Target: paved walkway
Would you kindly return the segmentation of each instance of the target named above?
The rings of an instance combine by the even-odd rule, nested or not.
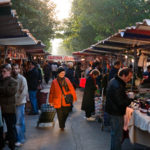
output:
[[[36,124],[38,120],[38,116],[26,116],[26,136],[27,140],[26,143],[18,150],[109,150],[110,148],[110,132],[106,130],[108,128],[105,128],[105,131],[101,131],[100,128],[100,123],[96,122],[87,122],[84,117],[84,113],[80,109],[81,105],[81,101],[83,93],[81,90],[77,90],[78,102],[77,101],[74,107],[73,113],[71,113],[68,119],[66,124],[66,128],[64,132],[60,131],[58,124],[57,117],[55,119],[55,125],[54,127],[44,128],[36,128]],[[143,146],[135,145],[130,144],[129,140],[125,140],[123,144],[123,150],[149,150],[144,147]],[[6,147],[5,150],[7,149]]]

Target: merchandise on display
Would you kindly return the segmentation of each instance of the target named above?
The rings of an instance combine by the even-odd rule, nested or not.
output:
[[[135,94],[135,95],[134,99],[133,96],[134,94],[130,92],[129,91],[128,95],[131,99],[132,96],[133,100],[129,107],[135,110],[138,110],[142,113],[144,113],[148,115],[149,117],[150,115],[150,94],[146,92],[147,93],[141,93]]]

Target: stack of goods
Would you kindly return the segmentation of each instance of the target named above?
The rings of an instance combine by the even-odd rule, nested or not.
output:
[[[135,98],[131,104],[130,107],[134,109],[135,110],[136,109],[143,113],[148,114],[146,115],[150,116],[150,98],[149,100],[150,95],[147,93],[143,93],[141,94],[137,94]]]
[[[150,115],[150,99],[148,99],[144,101],[140,101],[140,106],[139,110],[143,113],[147,113],[147,115]]]

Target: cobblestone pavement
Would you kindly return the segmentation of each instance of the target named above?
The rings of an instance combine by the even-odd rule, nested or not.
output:
[[[66,128],[64,132],[60,131],[58,124],[57,117],[55,117],[55,125],[54,127],[44,128],[36,128],[36,124],[38,119],[38,116],[26,116],[26,143],[20,148],[17,149],[22,150],[109,150],[110,148],[110,133],[108,129],[106,127],[104,131],[101,131],[100,127],[100,123],[96,122],[87,122],[84,117],[84,113],[80,110],[83,91],[78,89],[77,88],[77,92],[78,100],[74,106],[73,112],[70,115],[67,121]],[[148,150],[148,148],[138,145],[131,145],[128,139],[122,144],[123,150]],[[4,149],[7,150],[7,148]]]

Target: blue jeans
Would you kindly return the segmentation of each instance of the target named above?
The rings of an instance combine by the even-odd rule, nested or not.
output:
[[[111,115],[110,118],[111,116],[111,150],[121,150],[121,145],[123,134],[123,128],[124,120],[123,116],[115,116]]]
[[[17,142],[19,142],[24,143],[25,141],[25,104],[23,104],[19,106],[16,106],[16,123],[17,137]]]
[[[36,97],[37,91],[29,91],[29,96],[32,108],[33,113],[36,114],[38,113],[37,97],[36,99]]]

